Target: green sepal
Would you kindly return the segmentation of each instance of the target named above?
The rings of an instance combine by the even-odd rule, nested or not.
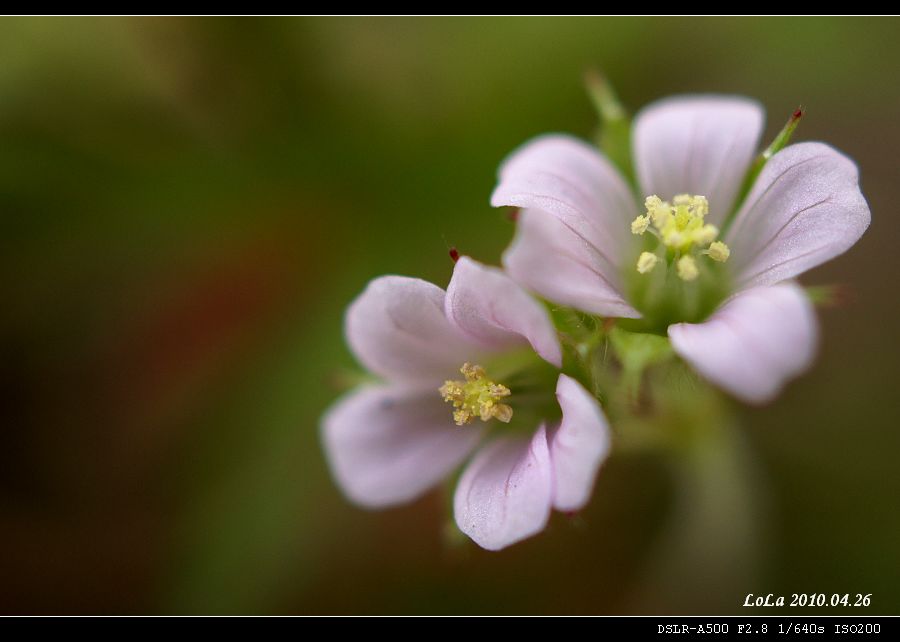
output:
[[[634,183],[634,172],[631,153],[631,117],[619,100],[608,79],[596,70],[589,70],[585,75],[585,83],[588,94],[600,118],[601,122],[596,139],[600,148],[626,178],[630,182]]]
[[[838,284],[831,285],[811,286],[805,288],[805,294],[814,305],[827,308],[839,306],[845,302],[850,294],[845,286]]]
[[[746,174],[733,209],[722,227],[723,234],[728,227],[737,211],[745,199],[763,168],[770,158],[780,151],[788,144],[804,113],[803,107],[798,107],[792,114],[782,129],[765,150],[758,155]]]
[[[617,357],[622,364],[623,378],[630,395],[635,399],[639,392],[642,375],[647,367],[664,362],[671,358],[674,353],[667,337],[654,334],[628,331],[616,326],[609,334],[610,343]]]

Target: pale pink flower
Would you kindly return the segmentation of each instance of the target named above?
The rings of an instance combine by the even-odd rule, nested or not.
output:
[[[357,359],[382,381],[361,386],[334,403],[322,421],[323,442],[333,475],[346,495],[360,506],[377,508],[404,503],[424,494],[476,453],[464,471],[454,493],[454,514],[459,528],[481,546],[495,551],[543,530],[552,508],[569,512],[583,507],[589,498],[597,472],[610,447],[609,428],[598,402],[576,380],[557,372],[563,358],[557,334],[546,310],[503,272],[463,257],[457,262],[447,291],[420,279],[388,275],[373,280],[347,310],[345,335]],[[480,407],[488,421],[472,416],[462,426],[454,423],[454,408],[441,397],[451,395],[446,385],[458,382],[463,364],[473,375],[489,403]],[[550,372],[545,390],[519,390],[509,379],[510,393],[489,394],[506,388],[497,371],[514,372],[510,362],[536,365]],[[555,406],[558,419],[516,426],[517,413],[531,417],[525,410],[536,394]],[[489,415],[500,404],[509,406],[501,412]]]
[[[743,400],[760,403],[773,398],[786,382],[808,367],[815,353],[817,326],[813,310],[801,287],[788,280],[848,250],[861,236],[870,222],[870,210],[858,187],[857,167],[850,159],[822,142],[792,144],[774,155],[763,168],[723,236],[727,246],[717,243],[677,267],[682,280],[696,279],[699,262],[716,258],[730,283],[729,293],[712,315],[691,324],[674,318],[666,330],[675,351],[702,375]],[[635,267],[635,239],[647,229],[650,217],[634,218],[643,212],[628,185],[611,163],[596,149],[567,135],[545,135],[526,144],[503,163],[492,205],[522,207],[516,239],[504,255],[504,266],[514,279],[551,301],[603,316],[639,318],[643,315],[626,293],[626,283]],[[690,96],[670,98],[651,105],[637,115],[633,131],[633,156],[641,198],[657,194],[664,199],[703,194],[708,202],[707,220],[715,234],[733,208],[744,177],[756,153],[765,115],[757,102],[737,97]],[[658,258],[641,255],[637,268],[642,275],[653,270]]]

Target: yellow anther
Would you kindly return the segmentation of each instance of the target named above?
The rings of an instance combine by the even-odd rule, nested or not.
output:
[[[674,228],[664,228],[663,237],[663,241],[668,247],[679,248],[690,245],[690,237]]]
[[[647,211],[647,215],[658,230],[662,230],[668,224],[672,217],[673,213],[673,209],[668,202],[663,201],[657,196],[650,196],[645,201],[645,206]]]
[[[453,404],[453,418],[456,424],[462,426],[470,423],[477,417],[486,422],[493,417],[507,424],[512,419],[513,409],[508,405],[498,401],[512,393],[507,387],[487,379],[485,371],[481,366],[465,363],[459,371],[466,377],[464,381],[448,380],[438,389],[444,401]]]
[[[716,241],[711,243],[707,251],[708,256],[712,259],[719,262],[726,262],[730,255],[730,249],[724,242]]]
[[[632,221],[631,226],[631,233],[637,235],[641,235],[645,233],[649,226],[650,222],[650,217],[645,215],[639,215]]]
[[[500,421],[504,423],[509,423],[513,414],[512,408],[506,404],[498,404],[492,408],[492,415]]]
[[[704,246],[710,244],[717,238],[719,231],[717,227],[710,224],[706,224],[694,231],[692,241],[699,246]]]
[[[680,278],[685,281],[691,281],[696,279],[699,275],[699,271],[696,262],[692,256],[682,256],[677,262],[677,273]]]
[[[649,213],[650,212],[663,205],[664,202],[661,199],[661,198],[655,195],[650,195],[645,200],[645,207]]]
[[[696,216],[703,218],[708,214],[709,208],[708,201],[705,196],[700,195],[696,195],[690,204]]]
[[[637,263],[637,271],[642,274],[650,272],[656,265],[658,261],[658,257],[653,253],[644,251],[639,257]]]

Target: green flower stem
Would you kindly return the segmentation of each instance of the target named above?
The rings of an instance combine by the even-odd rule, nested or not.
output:
[[[671,354],[666,338],[617,330],[609,335],[621,368],[619,379],[604,408],[615,431],[614,450],[620,457],[650,451],[656,453],[667,469],[672,482],[671,507],[645,565],[643,581],[637,583],[652,595],[641,595],[639,599],[663,603],[670,609],[689,608],[700,596],[684,594],[684,577],[702,575],[703,598],[723,610],[733,609],[736,596],[747,586],[753,585],[760,567],[763,536],[762,493],[758,480],[755,459],[734,418],[733,405],[713,388],[701,380]]]
[[[691,420],[678,426],[680,436],[675,448],[668,451],[666,460],[672,481],[673,492],[670,512],[657,540],[655,550],[647,560],[644,585],[675,609],[689,608],[701,596],[684,594],[684,576],[700,576],[702,580],[691,585],[702,587],[703,597],[711,608],[730,611],[735,608],[739,594],[748,586],[756,585],[761,568],[765,521],[762,514],[762,495],[754,459],[730,413],[725,408],[711,414],[694,413]]]

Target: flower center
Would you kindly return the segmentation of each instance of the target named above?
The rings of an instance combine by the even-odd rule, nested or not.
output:
[[[632,331],[666,333],[669,324],[683,322],[696,323],[706,319],[731,292],[731,278],[725,264],[731,252],[726,244],[717,240],[719,229],[705,220],[710,208],[707,199],[701,195],[679,194],[669,202],[654,195],[645,199],[646,213],[638,216],[631,222],[631,232],[641,240],[624,267],[623,278],[629,302],[642,314],[640,319],[622,322]]]
[[[725,262],[730,256],[728,245],[716,240],[720,231],[716,226],[706,223],[704,219],[708,212],[708,202],[705,196],[682,194],[674,197],[671,203],[661,200],[656,194],[645,199],[646,214],[637,216],[631,224],[632,234],[642,235],[649,231],[657,240],[656,247],[641,253],[637,261],[636,269],[641,274],[648,274],[663,260],[674,263],[677,275],[682,281],[692,281],[698,278],[700,270],[697,259],[703,255],[716,262]]]
[[[512,407],[499,401],[511,394],[510,388],[487,379],[485,371],[481,366],[464,363],[460,370],[466,380],[447,380],[439,389],[443,400],[454,405],[453,418],[456,424],[460,426],[471,423],[477,417],[486,422],[493,418],[508,424],[513,414]]]

